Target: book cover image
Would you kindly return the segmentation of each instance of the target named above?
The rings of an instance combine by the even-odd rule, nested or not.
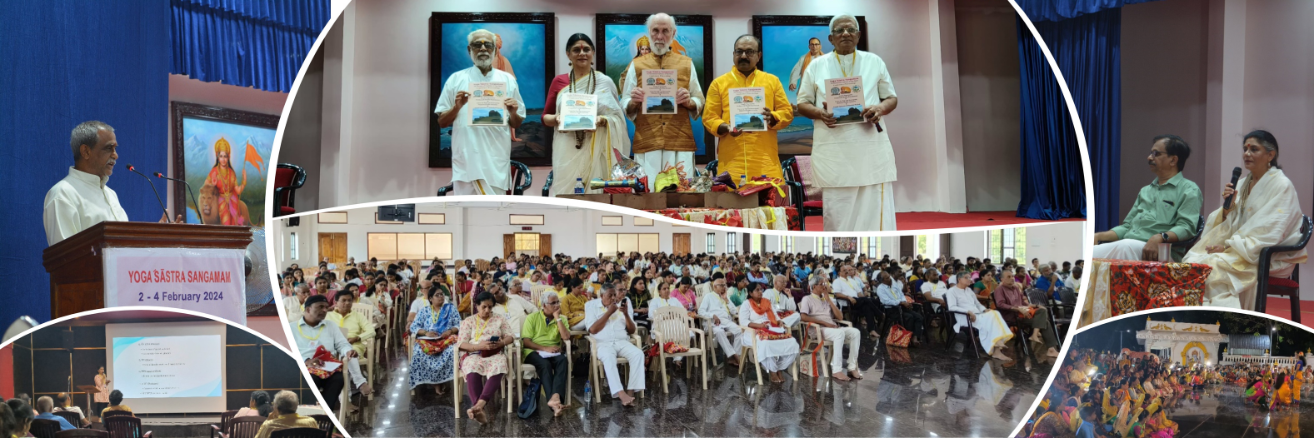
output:
[[[826,103],[829,110],[836,119],[838,124],[849,124],[865,122],[862,116],[863,106],[865,101],[862,86],[861,77],[855,77],[825,80],[826,98]]]
[[[645,96],[642,106],[642,114],[676,114],[677,74],[676,70],[662,70],[650,69],[643,71],[641,80]]]
[[[762,113],[765,108],[765,89],[761,87],[748,87],[746,88],[733,88],[729,90],[730,108],[732,127],[737,130],[755,132],[767,130],[766,118]]]
[[[597,118],[597,96],[592,94],[574,93],[564,93],[562,97],[561,114],[561,131],[595,130]]]
[[[503,101],[508,97],[506,82],[476,82],[469,85],[471,95],[468,104],[471,108],[471,125],[494,126],[507,126],[507,113]]]

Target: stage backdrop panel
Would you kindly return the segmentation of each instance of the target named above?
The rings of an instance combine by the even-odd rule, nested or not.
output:
[[[426,112],[430,127],[429,154],[429,167],[450,167],[452,154],[451,127],[439,128],[434,110],[448,77],[457,72],[473,66],[468,50],[467,35],[477,29],[485,29],[495,34],[499,48],[493,66],[514,76],[524,103],[526,118],[519,127],[513,130],[511,159],[532,166],[550,166],[552,154],[552,132],[541,123],[548,85],[553,77],[552,68],[555,51],[554,31],[555,19],[552,13],[433,13],[430,19],[430,97]]]
[[[603,72],[615,82],[618,92],[623,93],[624,75],[634,58],[651,51],[644,23],[648,15],[636,14],[597,14],[595,22],[596,26],[594,36],[598,49],[594,66]],[[713,36],[712,17],[707,15],[672,15],[677,24],[677,31],[671,51],[690,57],[704,93],[717,75],[712,72]],[[696,143],[695,163],[703,164],[715,159],[714,138],[702,125],[701,113],[691,122]],[[627,119],[626,125],[630,139],[634,137],[634,123]]]
[[[789,126],[778,132],[779,153],[782,159],[795,155],[810,155],[814,128],[812,120],[797,114],[797,94],[805,69],[804,64],[809,64],[815,56],[811,56],[813,38],[820,45],[815,49],[822,55],[832,52],[834,48],[828,38],[830,34],[829,26],[830,16],[806,16],[756,15],[751,18],[753,33],[762,43],[763,51],[758,68],[776,76],[786,88],[785,92],[795,112],[795,117]],[[867,51],[867,24],[864,16],[856,16],[863,37],[858,40],[857,50]]]
[[[107,186],[116,191],[121,204],[131,221],[157,221],[161,216],[160,206],[146,181],[123,168],[126,163],[144,171],[168,171],[168,150],[160,144],[167,135],[168,125],[163,113],[168,103],[170,4],[165,1],[135,2],[89,2],[73,6],[65,2],[0,2],[0,16],[5,24],[0,27],[0,85],[0,136],[7,144],[0,148],[0,184],[7,214],[0,215],[0,229],[5,230],[6,261],[0,264],[0,277],[11,279],[5,290],[7,303],[0,307],[0,321],[10,322],[22,314],[45,320],[50,313],[49,278],[41,264],[41,252],[48,247],[41,219],[45,194],[54,184],[66,177],[73,162],[69,142],[71,130],[82,121],[99,120],[116,127],[119,159]]]
[[[106,365],[105,342],[105,326],[101,325],[58,326],[45,328],[18,339],[13,343],[14,359],[14,379],[16,391],[35,396],[54,396],[58,393],[67,391],[70,369],[73,374],[73,386],[93,385],[96,369]],[[298,393],[304,405],[315,403],[314,395],[302,376],[296,360],[274,345],[239,328],[227,325],[226,364],[226,409],[235,410],[248,405],[251,392],[259,390],[267,391],[271,395],[280,390],[288,390]],[[86,406],[88,396],[79,392],[72,395],[76,406]],[[71,333],[74,350],[66,350],[63,343],[64,333]],[[132,401],[128,400],[124,402],[132,407]]]

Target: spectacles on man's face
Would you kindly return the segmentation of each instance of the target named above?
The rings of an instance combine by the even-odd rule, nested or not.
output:
[[[1154,149],[1152,149],[1149,154],[1151,158],[1156,158],[1160,156],[1165,154],[1164,152]]]
[[[493,42],[487,41],[476,41],[469,44],[469,47],[473,49],[492,49],[496,46]]]
[[[732,53],[736,56],[751,56],[756,55],[759,51],[752,49],[747,49],[741,50],[737,49]]]
[[[833,35],[840,35],[849,34],[856,35],[859,33],[859,29],[850,27],[842,27],[844,28],[833,29],[832,32]]]

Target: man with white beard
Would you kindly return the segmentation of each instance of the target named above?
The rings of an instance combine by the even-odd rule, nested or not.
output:
[[[664,167],[682,164],[686,174],[692,177],[694,169],[694,155],[697,145],[694,137],[692,120],[702,114],[704,97],[692,59],[682,54],[670,51],[678,30],[673,17],[664,13],[658,13],[648,17],[646,24],[652,52],[635,58],[624,75],[620,105],[626,110],[626,116],[636,123],[632,145],[635,159],[650,178],[654,178]],[[677,70],[676,114],[640,114],[641,105],[644,101],[645,91],[637,85],[643,71],[650,69]]]
[[[440,128],[452,126],[452,148],[453,190],[455,195],[481,195],[504,194],[510,185],[511,130],[520,126],[526,116],[523,101],[514,76],[492,67],[496,55],[495,34],[479,28],[468,35],[468,50],[474,66],[452,74],[445,82],[435,110]],[[505,82],[508,96],[503,103],[508,110],[507,126],[472,126],[470,112],[465,106],[470,96],[469,85],[476,82]]]

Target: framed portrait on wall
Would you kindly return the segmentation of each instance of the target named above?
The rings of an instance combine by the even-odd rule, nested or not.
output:
[[[780,78],[788,98],[794,108],[795,117],[791,125],[777,132],[780,158],[797,155],[810,155],[813,136],[813,120],[799,115],[797,111],[797,95],[804,71],[811,60],[834,50],[828,38],[830,33],[829,24],[832,16],[806,16],[756,15],[752,18],[752,32],[762,43],[762,47],[769,49],[762,52],[759,68]],[[868,51],[866,39],[867,27],[864,16],[856,16],[863,39],[859,38],[857,50]]]
[[[645,23],[648,14],[596,14],[595,43],[598,48],[596,59],[596,68],[615,81],[618,90],[623,93],[624,81],[622,77],[629,67],[633,59],[650,52]],[[671,51],[690,57],[704,93],[715,77],[712,71],[713,41],[712,17],[707,15],[673,15],[677,29]],[[702,125],[701,114],[692,123],[696,145],[695,162],[702,165],[715,159],[714,138]],[[627,120],[627,127],[630,137],[634,137],[634,124]]]
[[[440,128],[434,111],[447,78],[456,72],[473,66],[468,50],[467,34],[478,29],[486,29],[494,34],[497,53],[493,66],[515,77],[527,116],[520,126],[511,130],[512,138],[511,159],[532,166],[552,166],[552,130],[541,123],[547,89],[554,76],[553,62],[556,51],[554,32],[555,21],[553,13],[434,13],[430,17],[430,44],[429,49],[430,99],[426,110],[430,128],[428,160],[431,168],[451,167],[452,147],[451,127]]]
[[[176,212],[183,215],[187,223],[212,225],[245,226],[251,229],[253,241],[247,248],[250,270],[245,282],[248,316],[277,316],[268,268],[266,247],[264,243],[265,191],[271,168],[270,158],[280,116],[181,102],[171,102],[173,167],[172,177],[188,184],[173,183],[172,196]]]
[[[858,237],[833,237],[831,244],[831,252],[837,254],[853,254],[858,252]]]

